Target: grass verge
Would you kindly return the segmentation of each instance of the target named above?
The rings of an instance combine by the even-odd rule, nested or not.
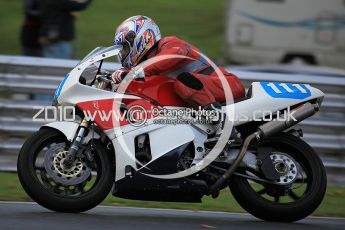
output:
[[[160,27],[163,36],[174,35],[187,40],[197,46],[212,58],[219,58],[223,44],[225,8],[226,1],[202,0],[175,1],[157,0],[144,1],[132,0],[120,1],[106,0],[100,1],[93,1],[87,10],[81,12],[80,18],[76,21],[77,37],[74,42],[76,52],[78,59],[82,57],[94,48],[101,45],[108,46],[112,44],[115,28],[125,19],[134,15],[145,15],[153,18]],[[15,0],[0,0],[0,25],[2,34],[0,46],[0,54],[20,54],[20,31],[23,20],[23,1]]]

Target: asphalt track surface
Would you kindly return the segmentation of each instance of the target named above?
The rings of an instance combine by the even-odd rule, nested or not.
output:
[[[49,211],[33,203],[13,202],[0,202],[0,230],[15,229],[43,230],[68,229],[78,230],[85,229],[93,229],[97,230],[106,229],[122,229],[126,230],[137,229],[157,229],[161,230],[178,229],[182,230],[197,229],[264,229],[268,230],[291,229],[301,229],[305,230],[310,229],[345,229],[345,218],[317,217],[311,217],[295,223],[281,223],[265,222],[257,219],[247,214],[232,213],[220,212],[194,211],[167,209],[159,209],[139,208],[100,206],[85,213],[77,214],[73,214],[57,213]]]

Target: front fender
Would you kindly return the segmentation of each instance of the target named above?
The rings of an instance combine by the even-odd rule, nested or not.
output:
[[[63,121],[57,121],[59,122],[54,122],[41,126],[44,127],[49,127],[57,130],[64,134],[66,136],[67,140],[72,141],[74,138],[76,133],[79,126],[79,123],[73,122]]]

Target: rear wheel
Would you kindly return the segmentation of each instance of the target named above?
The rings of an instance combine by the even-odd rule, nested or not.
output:
[[[56,130],[48,128],[42,128],[28,139],[23,146],[20,152],[18,160],[18,173],[20,181],[24,189],[31,198],[39,204],[54,211],[63,212],[82,212],[91,209],[103,201],[110,191],[113,183],[115,170],[113,161],[111,156],[96,141],[96,151],[92,151],[92,157],[87,160],[86,157],[78,156],[74,163],[73,167],[68,170],[64,168],[62,163],[65,158],[68,151],[69,143],[63,134]]]
[[[289,134],[282,133],[263,141],[262,145],[272,147],[272,151],[270,157],[276,169],[280,176],[280,179],[275,181],[275,184],[255,181],[237,176],[232,177],[230,183],[230,188],[234,197],[241,206],[247,211],[258,218],[269,221],[277,221],[288,222],[300,220],[306,217],[316,210],[323,199],[326,189],[327,180],[325,170],[321,160],[311,147],[299,138]],[[243,171],[250,176],[259,176],[252,172]]]

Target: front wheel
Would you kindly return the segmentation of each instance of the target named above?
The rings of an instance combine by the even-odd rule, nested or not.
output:
[[[238,176],[233,176],[230,181],[230,188],[233,195],[237,202],[247,211],[258,218],[269,221],[293,222],[305,218],[317,209],[323,199],[326,189],[327,180],[325,170],[321,160],[315,152],[309,145],[299,138],[289,134],[281,133],[262,142],[262,145],[272,147],[270,157],[276,170],[280,176],[280,179],[276,180],[274,184],[254,181]],[[248,175],[255,176],[253,172],[242,171]]]
[[[69,143],[63,134],[56,130],[49,128],[42,128],[28,139],[24,144],[20,152],[18,159],[18,175],[23,188],[30,197],[39,204],[51,210],[61,212],[81,212],[86,211],[94,207],[104,200],[110,191],[114,180],[114,163],[111,156],[104,149],[100,144],[96,142],[96,151],[91,151],[91,159],[79,155],[70,169],[65,169],[62,163],[65,158],[68,151]]]

